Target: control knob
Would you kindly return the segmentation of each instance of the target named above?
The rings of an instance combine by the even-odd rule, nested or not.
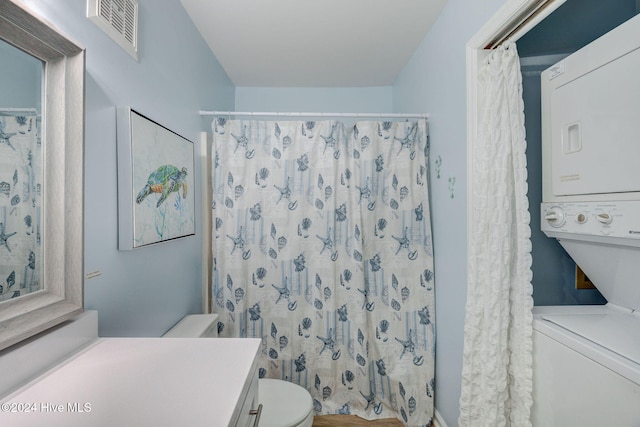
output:
[[[603,224],[610,224],[613,220],[613,219],[611,215],[607,213],[601,213],[596,215],[596,219]]]
[[[549,209],[545,214],[544,218],[550,226],[556,228],[560,227],[565,224],[565,213],[560,207],[554,206]]]
[[[581,212],[576,215],[575,220],[578,224],[583,224],[587,222],[588,218],[588,216],[584,213]]]

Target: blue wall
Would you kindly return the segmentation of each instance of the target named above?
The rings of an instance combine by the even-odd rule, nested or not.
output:
[[[42,94],[41,90],[43,81],[42,62],[9,44],[0,40],[0,56],[2,59],[2,79],[0,79],[0,108],[35,108],[39,114],[41,112]]]
[[[426,111],[430,113],[431,154],[430,159],[431,186],[436,288],[436,328],[437,332],[435,405],[439,413],[449,427],[457,426],[462,366],[463,336],[466,296],[466,257],[467,253],[466,218],[467,141],[466,126],[466,44],[491,17],[505,1],[501,0],[470,1],[466,0],[449,0],[437,21],[397,80],[393,88],[394,111]],[[441,158],[441,179],[436,178],[436,158]],[[454,197],[450,198],[449,177],[455,177]]]
[[[636,0],[568,0],[552,14],[533,28],[517,42],[520,57],[545,56],[543,55],[571,53],[584,46],[637,14],[640,3]]]
[[[139,62],[135,61],[86,17],[86,0],[26,0],[26,5],[49,21],[86,49],[85,156],[85,273],[99,271],[102,275],[85,281],[85,308],[98,310],[100,336],[160,336],[185,314],[202,312],[201,260],[202,228],[199,197],[196,203],[196,236],[177,240],[128,252],[117,251],[117,219],[116,106],[132,106],[147,116],[198,144],[200,132],[209,128],[197,112],[201,109],[234,109],[234,87],[190,20],[178,0],[139,0]],[[199,166],[196,161],[196,188],[190,190],[200,194]]]
[[[381,112],[388,113],[392,112],[392,87],[336,88],[281,88],[237,87],[235,102],[237,111],[300,112]]]

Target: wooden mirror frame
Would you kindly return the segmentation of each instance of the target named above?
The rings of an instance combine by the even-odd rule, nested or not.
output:
[[[85,51],[63,35],[51,25],[11,0],[0,0],[0,38],[43,62],[42,150],[43,154],[42,219],[42,265],[41,290],[0,303],[0,350],[8,347],[73,317],[83,311],[83,240],[84,100]]]

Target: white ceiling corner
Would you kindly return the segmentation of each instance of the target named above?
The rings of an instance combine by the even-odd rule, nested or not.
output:
[[[234,84],[240,87],[348,87],[391,86],[439,15],[447,0],[182,0],[183,6]]]

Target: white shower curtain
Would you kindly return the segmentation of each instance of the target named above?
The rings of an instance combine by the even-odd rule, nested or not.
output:
[[[369,419],[396,417],[413,426],[429,425],[433,415],[434,361],[434,283],[427,173],[428,140],[426,119],[415,122],[359,122],[349,127],[338,121],[249,121],[218,119],[213,121],[214,151],[212,174],[213,198],[213,241],[212,307],[220,315],[219,334],[228,337],[260,337],[263,344],[259,360],[260,376],[294,381],[310,391],[317,414],[355,414]]]
[[[459,425],[477,427],[530,426],[530,410],[532,403],[532,294],[531,249],[527,191],[526,148],[520,67],[516,46],[512,41],[492,52],[480,74],[479,86],[484,104],[478,140],[474,142],[473,151],[472,231],[469,236],[470,244],[461,395]]]

